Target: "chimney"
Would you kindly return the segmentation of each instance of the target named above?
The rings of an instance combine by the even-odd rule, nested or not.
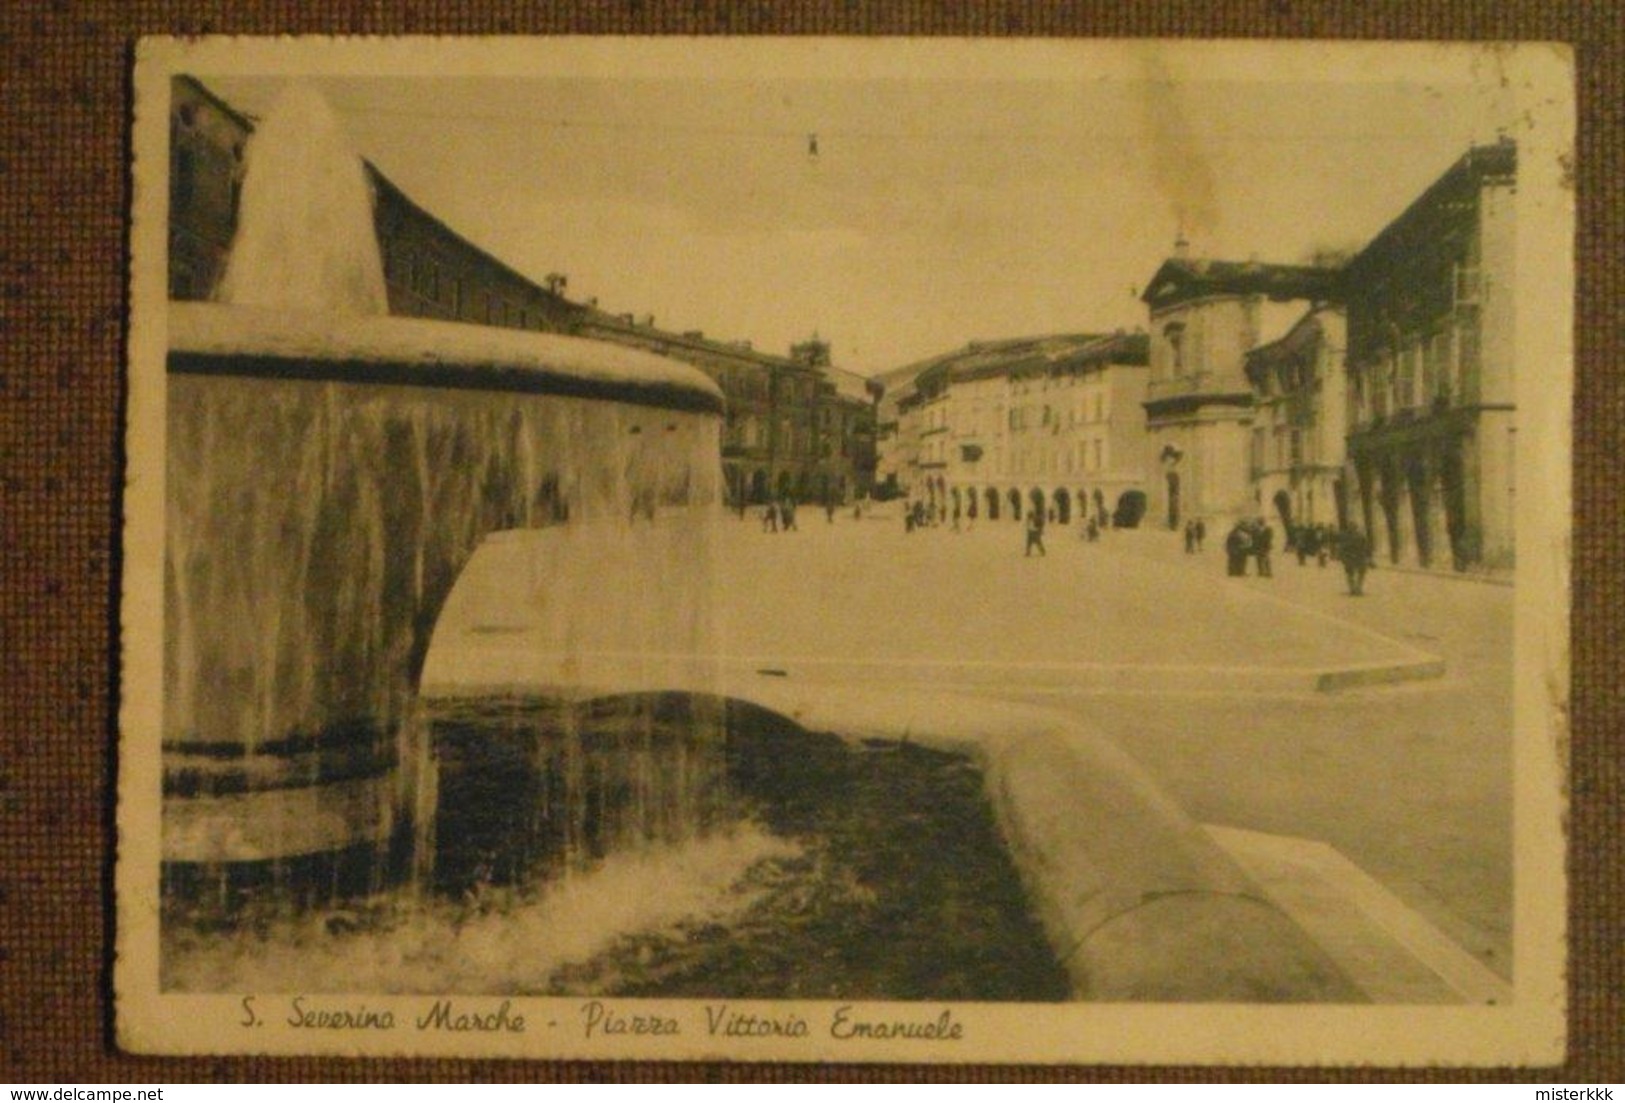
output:
[[[1173,254],[1176,259],[1184,260],[1189,259],[1190,253],[1190,243],[1181,229],[1175,240],[1173,250]]]

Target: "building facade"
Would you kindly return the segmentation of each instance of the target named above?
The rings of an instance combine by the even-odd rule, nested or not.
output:
[[[1144,408],[1148,341],[1143,333],[1061,335],[980,342],[920,364],[911,379],[900,380],[888,407],[896,410],[895,429],[888,437],[886,468],[897,473],[900,490],[941,520],[1019,520],[1036,508],[1054,523],[1067,524],[1093,517],[1105,525],[1137,526],[1146,509]]]
[[[575,333],[583,309],[552,289],[535,283],[460,236],[422,208],[368,163],[366,168],[374,199],[374,226],[383,262],[389,308],[391,314],[554,332]],[[169,287],[171,299],[210,299],[218,287],[236,228],[243,158],[254,124],[191,77],[178,76],[171,83],[171,167]]]
[[[655,328],[652,319],[612,314],[566,298],[567,277],[554,272],[537,283],[465,239],[411,199],[369,162],[366,167],[374,198],[374,224],[383,263],[389,312],[398,315],[576,335],[647,349],[698,367],[721,386],[727,403],[721,456],[731,502],[740,503],[790,495],[804,501],[842,501],[871,492],[875,475],[877,386],[830,363],[830,344],[815,338],[795,346],[788,357],[755,352],[749,343],[708,340],[698,331],[676,333]],[[254,123],[192,78],[180,75],[171,82],[169,297],[182,300],[211,299],[220,281],[236,228],[244,154]]]
[[[1145,404],[1146,426],[1157,471],[1149,483],[1150,511],[1155,523],[1177,529],[1189,518],[1201,517],[1211,529],[1259,512],[1249,464],[1256,396],[1246,370],[1248,352],[1283,335],[1308,307],[1334,300],[1339,283],[1336,268],[1191,259],[1181,241],[1174,256],[1161,265],[1142,296],[1150,318],[1150,374]]]
[[[1345,472],[1347,421],[1345,358],[1346,331],[1345,312],[1339,305],[1325,305],[1309,309],[1280,339],[1253,348],[1246,355],[1246,374],[1255,394],[1255,412],[1251,432],[1249,471],[1257,512],[1288,534],[1297,526],[1344,526],[1349,518]]]
[[[707,338],[702,331],[670,332],[656,327],[653,320],[587,308],[574,330],[580,335],[642,349],[689,363],[707,374],[721,387],[727,400],[722,439],[722,460],[728,498],[733,505],[758,504],[788,496],[801,503],[842,503],[871,494],[875,481],[877,384],[831,364],[829,343],[814,339],[793,345],[789,356],[781,356],[757,350],[747,341],[723,341]]]
[[[1512,567],[1514,559],[1516,413],[1514,391],[1514,310],[1516,145],[1505,140],[1471,149],[1351,261],[1347,274],[1348,300],[1349,461],[1353,477],[1357,515],[1381,560],[1427,567]]]

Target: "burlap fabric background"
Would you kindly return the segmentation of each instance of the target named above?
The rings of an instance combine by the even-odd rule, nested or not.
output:
[[[0,20],[0,563],[0,1080],[26,1083],[251,1080],[769,1079],[1384,1080],[1395,1078],[1591,1082],[1625,1080],[1621,916],[1625,906],[1625,841],[1621,841],[1619,625],[1624,587],[1619,482],[1625,391],[1620,385],[1622,236],[1625,22],[1613,0],[1353,0],[1327,5],[1298,0],[799,0],[603,0],[530,5],[517,0],[86,0],[3,0]],[[952,1069],[287,1059],[141,1060],[115,1052],[110,1040],[111,869],[123,335],[127,243],[129,66],[134,36],[146,33],[293,33],[607,33],[1337,37],[1554,40],[1573,42],[1579,55],[1578,247],[1573,811],[1571,825],[1571,1060],[1563,1071],[1234,1070],[1101,1068]]]

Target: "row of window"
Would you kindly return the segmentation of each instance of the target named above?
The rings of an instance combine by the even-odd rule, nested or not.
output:
[[[1102,472],[1109,468],[1109,444],[1103,437],[1094,438],[1074,441],[1063,447],[1029,447],[1012,449],[1009,465],[1000,465],[999,473],[1018,477],[1064,475]]]
[[[391,286],[408,291],[420,300],[443,308],[450,317],[478,321],[491,326],[539,330],[547,328],[544,313],[539,309],[533,310],[495,292],[473,293],[462,275],[443,273],[440,261],[434,257],[421,254],[408,247],[386,245],[384,252],[385,278]]]
[[[747,368],[727,367],[722,370],[720,382],[728,396],[764,402],[769,398],[769,377],[768,370],[764,368]]]
[[[1035,429],[1049,429],[1072,428],[1080,425],[1103,422],[1108,415],[1109,410],[1104,392],[1097,391],[1091,396],[1086,396],[1064,408],[1048,404],[1036,405],[1013,405],[1007,412],[1007,428],[1013,432]],[[979,432],[981,419],[979,411],[972,413],[973,432]]]
[[[1020,447],[1007,450],[1003,445],[994,444],[984,452],[967,450],[976,446],[950,445],[942,438],[921,442],[917,458],[921,464],[943,465],[952,457],[977,465],[977,471],[991,477],[1053,476],[1103,472],[1109,467],[1109,442],[1102,437],[1070,442],[1064,447]]]
[[[1361,424],[1405,410],[1425,409],[1442,402],[1458,401],[1464,398],[1469,369],[1474,358],[1476,334],[1469,325],[1456,329],[1442,329],[1428,335],[1413,335],[1395,350],[1383,354],[1375,363],[1350,373],[1351,397],[1355,421]]]
[[[1010,393],[1017,396],[1047,392],[1055,389],[1070,388],[1097,382],[1099,378],[1099,368],[1086,374],[1069,373],[1056,375],[1045,375],[1032,379],[1012,379],[1009,384]]]
[[[1317,434],[1295,427],[1277,425],[1270,429],[1263,427],[1253,427],[1250,444],[1250,465],[1255,476],[1267,470],[1285,470],[1302,465],[1313,465],[1319,461],[1320,449]]]
[[[824,459],[835,456],[848,457],[855,451],[856,442],[850,434],[813,433],[809,427],[782,415],[779,419],[779,445],[786,455],[816,454]],[[727,446],[747,449],[761,449],[769,446],[766,419],[752,415],[743,415],[728,419],[724,432],[724,442]]]

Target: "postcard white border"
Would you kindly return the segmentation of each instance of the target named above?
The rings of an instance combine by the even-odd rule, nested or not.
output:
[[[138,1052],[411,1055],[538,1058],[785,1061],[1349,1065],[1542,1065],[1562,1061],[1565,1035],[1565,894],[1562,827],[1567,774],[1571,496],[1574,86],[1572,52],[1562,45],[858,39],[573,38],[259,39],[142,40],[137,51],[131,298],[118,837],[117,1035],[121,1046]],[[170,76],[177,73],[707,76],[949,76],[960,79],[1083,70],[1098,79],[1141,77],[1152,62],[1173,79],[1305,80],[1507,82],[1522,109],[1518,194],[1518,471],[1519,499],[1515,689],[1514,1001],[1498,1007],[1348,1007],[861,1003],[864,1016],[930,1018],[945,1008],[964,1029],[962,1042],[834,1040],[827,1029],[838,1003],[727,1001],[736,1009],[805,1020],[808,1038],[718,1039],[707,1035],[703,1000],[605,1000],[627,1014],[670,1013],[684,1024],[681,1037],[582,1037],[582,999],[522,998],[510,1005],[529,1022],[525,1034],[475,1035],[412,1030],[324,1032],[291,1028],[276,1014],[286,997],[258,995],[263,1028],[245,1028],[244,995],[164,995],[157,983],[163,523],[168,104]],[[424,1015],[434,998],[351,994],[333,996],[332,1004],[391,1011],[404,1023]]]

